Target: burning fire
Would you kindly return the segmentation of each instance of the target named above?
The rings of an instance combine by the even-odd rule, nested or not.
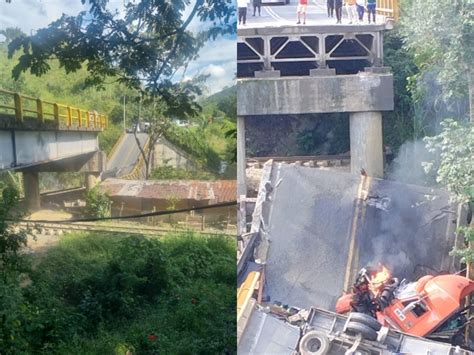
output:
[[[371,276],[369,282],[370,286],[370,289],[375,296],[377,296],[379,292],[383,289],[384,285],[391,279],[391,274],[389,270],[383,265],[381,265],[381,271],[377,272],[372,275]]]

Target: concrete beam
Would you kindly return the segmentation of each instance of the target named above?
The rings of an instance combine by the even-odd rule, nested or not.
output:
[[[382,116],[380,112],[361,112],[350,114],[350,139],[351,161],[351,173],[360,175],[362,168],[368,176],[379,177],[383,177],[383,158],[382,125]]]
[[[68,158],[56,160],[23,168],[17,169],[18,171],[35,172],[72,172],[95,173],[100,173],[106,170],[106,157],[105,152],[99,151],[88,153]]]
[[[99,149],[98,145],[97,132],[56,131],[34,131],[14,130],[12,131],[0,130],[0,148],[2,148],[0,155],[0,170],[12,168],[20,169],[39,164],[43,164],[62,159],[75,157],[89,153],[93,153]]]
[[[29,212],[39,210],[41,206],[40,199],[39,178],[39,174],[36,172],[24,172],[23,175],[24,184],[24,188],[26,207]]]
[[[393,79],[392,74],[366,73],[361,73],[357,75],[338,75],[303,77],[257,78],[237,79],[237,88],[238,116],[320,113],[347,112],[390,111],[394,108]]]
[[[86,190],[87,192],[94,188],[100,181],[100,174],[94,173],[86,173],[85,176],[85,184]]]

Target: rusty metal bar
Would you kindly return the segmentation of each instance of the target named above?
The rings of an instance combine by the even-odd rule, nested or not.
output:
[[[22,99],[20,94],[16,93],[14,94],[15,110],[15,114],[17,122],[23,122],[23,116]]]

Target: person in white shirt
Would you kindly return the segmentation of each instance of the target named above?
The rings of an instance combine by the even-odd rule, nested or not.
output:
[[[238,10],[238,22],[240,26],[241,22],[244,26],[246,24],[247,10],[249,0],[237,0]]]

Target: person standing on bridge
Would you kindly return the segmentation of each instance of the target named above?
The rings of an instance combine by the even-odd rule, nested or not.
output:
[[[342,22],[341,23],[342,18],[342,14],[343,0],[335,0],[335,10],[336,14],[337,24],[341,24]]]
[[[328,18],[331,17],[331,18],[334,17],[335,1],[336,0],[327,0],[327,6]]]
[[[243,25],[246,25],[247,9],[249,0],[237,0],[238,10],[238,22],[240,26],[241,22]]]
[[[306,22],[306,13],[308,0],[299,0],[297,10],[297,15],[298,19],[297,24],[299,24],[301,23],[300,19],[302,14],[303,18],[303,24],[307,23]]]
[[[253,16],[256,16],[256,11],[258,8],[258,15],[261,16],[261,6],[262,0],[253,0],[253,7],[254,13],[253,11]]]
[[[364,12],[365,12],[366,0],[356,0],[356,2],[358,17],[359,23],[361,23],[363,22]]]
[[[356,0],[346,0],[346,5],[348,13],[349,19],[349,24],[352,24],[357,18],[357,13]]]
[[[371,22],[371,13],[372,15],[374,25],[376,21],[376,0],[367,0],[368,19],[369,25]]]

